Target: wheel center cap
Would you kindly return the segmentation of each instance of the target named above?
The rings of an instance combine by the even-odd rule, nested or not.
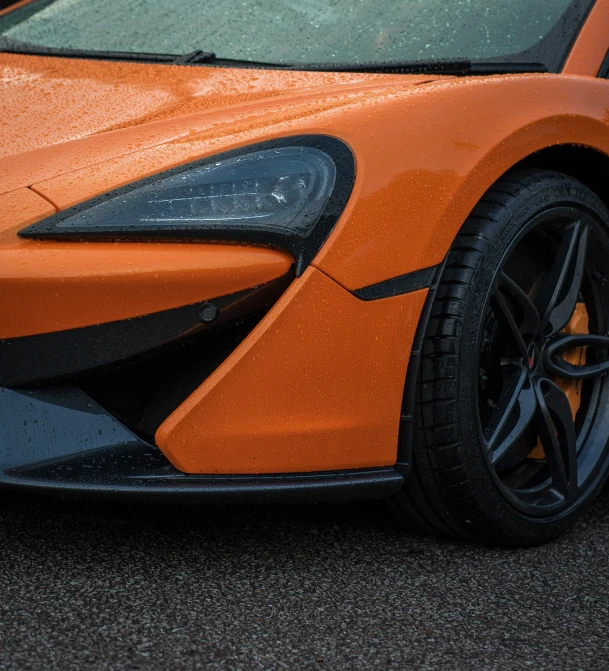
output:
[[[528,348],[528,359],[527,363],[528,367],[531,371],[535,370],[538,364],[539,360],[539,351],[535,343],[531,343]]]

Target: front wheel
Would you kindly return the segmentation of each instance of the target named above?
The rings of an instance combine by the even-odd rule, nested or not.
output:
[[[496,183],[477,206],[452,244],[433,303],[425,334],[416,392],[413,472],[392,505],[410,524],[424,530],[491,543],[528,546],[552,539],[573,524],[586,510],[607,477],[609,462],[609,319],[609,212],[596,195],[574,178],[546,170],[513,170]]]

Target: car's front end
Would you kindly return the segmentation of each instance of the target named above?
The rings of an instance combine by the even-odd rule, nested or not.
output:
[[[282,17],[301,17],[287,30],[285,21],[272,22],[275,3],[246,4],[236,23],[223,23],[230,8],[218,5],[202,24],[170,3],[137,3],[129,17],[90,2],[31,0],[0,16],[3,104],[0,169],[0,485],[76,494],[235,500],[284,500],[384,496],[407,489],[413,458],[415,413],[425,401],[424,333],[435,319],[436,291],[447,278],[447,252],[478,201],[513,166],[541,160],[553,145],[594,148],[609,153],[606,84],[589,76],[605,53],[579,32],[604,10],[605,0],[556,1],[550,9],[504,2],[490,19],[484,3],[432,3],[422,9],[387,7],[377,17],[370,2],[348,17],[355,34],[343,35],[344,9],[340,3],[300,8],[281,4]],[[257,44],[244,38],[270,21],[273,29]],[[150,29],[161,21],[172,27],[161,39]],[[446,381],[446,407],[454,385]]]
[[[6,158],[7,191],[2,198],[2,238],[3,328],[0,341],[0,381],[3,397],[3,480],[5,484],[68,491],[158,493],[241,496],[240,492],[287,491],[289,496],[379,495],[399,487],[404,478],[393,469],[408,346],[432,275],[415,278],[414,293],[384,300],[365,300],[315,266],[314,260],[341,218],[356,185],[354,152],[332,125],[370,96],[383,97],[397,89],[390,76],[345,75],[329,85],[327,74],[301,73],[308,90],[275,96],[295,73],[264,71],[267,96],[247,104],[224,106],[202,93],[195,102],[212,110],[165,120],[148,121],[32,149]],[[26,76],[44,78],[59,86],[68,78],[95,95],[109,95],[95,77],[107,73],[108,62],[75,63],[71,61],[7,55],[7,71],[20,73],[11,83],[22,92]],[[219,71],[189,70],[188,77],[204,90]],[[127,91],[157,69],[138,64],[124,87]],[[415,86],[429,77],[404,76],[399,85]],[[233,74],[246,89],[252,73],[242,70]],[[158,98],[173,94],[172,85],[160,80]],[[30,124],[43,110],[29,107]],[[280,132],[269,108],[282,117]],[[356,290],[377,284],[364,278]],[[391,288],[380,291],[378,298],[393,294]],[[184,68],[165,66],[180,76]],[[320,90],[326,98],[320,110]]]

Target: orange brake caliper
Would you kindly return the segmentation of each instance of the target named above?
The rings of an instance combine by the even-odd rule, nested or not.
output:
[[[567,335],[589,334],[589,318],[585,303],[582,302],[577,304],[571,319],[562,332]],[[581,400],[582,380],[575,380],[571,381],[562,379],[553,379],[556,383],[564,392],[570,404],[574,420],[580,406]],[[585,363],[586,347],[580,347],[564,353],[563,357],[566,362],[575,365],[581,365]],[[530,458],[537,459],[545,459],[545,454],[539,437],[535,448],[529,455]]]
[[[589,334],[589,318],[585,303],[577,303],[577,305],[570,321],[562,331],[567,335]],[[565,392],[571,406],[574,419],[581,403],[582,380],[568,380],[556,379],[555,381],[560,388]],[[564,353],[563,357],[566,362],[575,365],[583,365],[585,361],[586,347],[580,347]]]

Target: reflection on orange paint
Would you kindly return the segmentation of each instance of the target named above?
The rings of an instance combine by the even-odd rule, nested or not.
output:
[[[563,68],[563,73],[570,74],[584,75],[595,77],[598,72],[607,52],[607,37],[609,33],[609,0],[596,0],[587,20],[578,37]]]

